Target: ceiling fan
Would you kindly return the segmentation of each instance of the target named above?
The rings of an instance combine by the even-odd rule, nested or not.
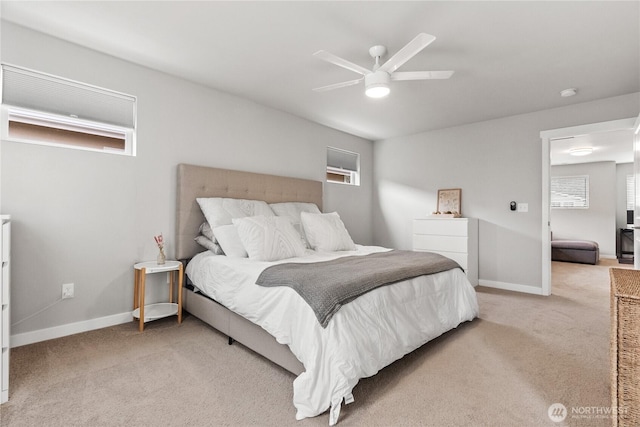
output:
[[[412,40],[384,63],[380,65],[380,59],[386,54],[387,50],[385,46],[377,45],[370,48],[369,53],[376,60],[372,70],[367,69],[323,50],[313,53],[316,57],[362,75],[359,79],[347,81],[313,89],[314,91],[321,92],[355,85],[364,80],[367,96],[374,98],[386,97],[390,92],[390,81],[411,80],[446,79],[450,78],[454,71],[425,71],[397,72],[396,70],[436,39],[436,37],[421,32]]]

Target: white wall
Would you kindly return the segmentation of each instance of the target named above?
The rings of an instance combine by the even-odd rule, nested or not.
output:
[[[585,175],[589,176],[589,209],[551,209],[550,217],[552,230],[554,239],[573,239],[594,241],[598,243],[601,257],[616,258],[616,201],[617,197],[616,184],[616,165],[614,161],[552,166],[550,172],[550,176],[578,176]]]
[[[325,211],[338,210],[356,241],[400,248],[411,248],[411,219],[433,212],[437,188],[462,187],[462,214],[480,218],[480,277],[486,283],[506,283],[540,288],[541,275],[541,146],[538,132],[543,130],[638,116],[639,96],[634,94],[552,110],[494,120],[372,143],[218,91],[212,90],[4,22],[1,29],[3,61],[102,86],[138,96],[138,156],[133,158],[1,141],[1,213],[13,214],[12,333],[24,342],[53,327],[68,330],[76,321],[85,324],[101,318],[121,318],[132,306],[133,262],[155,258],[156,250],[152,236],[162,231],[168,239],[168,255],[172,256],[171,242],[174,228],[175,166],[182,162],[323,180],[327,144],[361,153],[361,187],[325,184]],[[76,298],[60,302],[61,283],[75,282]],[[510,200],[529,203],[529,213],[513,213],[507,208]]]
[[[424,216],[435,210],[437,189],[441,188],[462,188],[462,212],[464,216],[479,218],[479,272],[481,284],[540,292],[542,279],[541,234],[542,161],[540,131],[638,116],[640,106],[640,94],[636,93],[576,105],[384,140],[374,142],[374,244],[411,249],[411,219]],[[509,201],[529,203],[529,212],[524,213],[509,211]]]
[[[64,333],[65,325],[105,318],[113,322],[121,321],[132,307],[133,263],[155,258],[157,249],[152,237],[162,231],[168,241],[167,256],[173,256],[174,212],[177,163],[187,163],[320,180],[324,180],[327,145],[360,152],[362,173],[360,187],[325,184],[324,211],[339,210],[355,241],[366,244],[372,243],[370,207],[372,203],[372,146],[371,142],[217,91],[139,66],[4,22],[1,29],[3,61],[138,96],[137,157],[127,157],[2,141],[1,172],[2,212],[13,216],[12,282],[12,345],[51,336],[43,329],[56,327]],[[75,282],[75,299],[60,301],[61,284]]]

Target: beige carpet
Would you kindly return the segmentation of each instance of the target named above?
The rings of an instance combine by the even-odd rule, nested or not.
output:
[[[585,408],[609,408],[609,267],[618,263],[604,260],[599,266],[553,263],[553,297],[542,297],[478,287],[481,317],[442,336],[360,383],[354,390],[355,403],[343,407],[339,426],[597,426],[610,425],[610,419],[584,414]],[[180,327],[173,317],[150,323],[142,335],[132,323],[12,349],[9,402],[0,407],[0,426],[328,426],[328,414],[297,422],[292,401],[292,375],[239,345],[228,346],[226,338],[189,315]],[[548,419],[547,409],[556,402],[583,412],[557,424]]]

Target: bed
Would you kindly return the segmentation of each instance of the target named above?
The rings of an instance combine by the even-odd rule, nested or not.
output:
[[[254,284],[266,268],[277,264],[337,262],[343,257],[385,256],[386,248],[356,245],[352,250],[339,252],[307,251],[294,259],[262,262],[216,255],[197,244],[194,240],[205,218],[196,199],[223,198],[265,201],[269,203],[292,202],[313,203],[322,209],[322,183],[317,181],[181,164],[177,172],[176,258],[188,261],[186,283],[194,283],[195,289],[184,290],[184,309],[229,337],[230,342],[236,340],[296,375],[293,386],[297,420],[315,416],[329,410],[329,424],[334,425],[338,420],[341,404],[353,402],[352,391],[359,379],[374,375],[379,370],[441,334],[477,317],[478,309],[475,291],[459,268],[399,281],[392,286],[381,286],[342,306],[323,327],[316,314],[294,289],[284,286],[264,287]]]

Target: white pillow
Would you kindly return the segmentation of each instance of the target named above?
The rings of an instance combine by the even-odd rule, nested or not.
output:
[[[224,253],[222,249],[219,244],[214,242],[203,235],[198,235],[194,240],[199,244],[205,248],[218,255],[224,255]]]
[[[274,216],[270,217],[260,216],[237,218],[233,220],[242,243],[250,259],[261,261],[272,261],[301,256],[305,255],[305,248],[301,240],[301,237],[287,218]]]
[[[301,221],[304,229],[305,235],[312,249],[319,251],[331,251],[354,250],[356,249],[355,245],[347,230],[339,216],[336,212],[324,214],[316,214],[301,212]]]
[[[199,228],[199,234],[203,235],[205,237],[210,240],[215,240],[215,238],[213,234],[213,232],[207,221],[203,222]]]
[[[275,203],[269,204],[270,207],[277,216],[284,216],[290,218],[293,225],[298,224],[302,221],[300,216],[301,212],[315,213],[319,214],[321,212],[316,204],[312,203],[302,202],[284,202],[282,203]]]
[[[225,255],[230,257],[243,258],[249,257],[245,249],[239,236],[235,225],[231,224],[217,227],[213,229],[213,231]]]
[[[209,225],[212,229],[222,225],[227,225],[232,224],[232,219],[258,215],[267,216],[273,216],[275,215],[267,203],[263,201],[226,198],[196,198],[198,203]]]
[[[311,247],[304,235],[304,231],[301,224],[301,212],[317,213],[318,214],[321,212],[316,204],[307,202],[283,202],[281,203],[277,203],[269,204],[270,207],[277,216],[281,216],[289,218],[292,224],[301,235],[304,243],[307,248]]]
[[[201,224],[199,230],[199,234],[194,240],[199,244],[209,250],[218,255],[224,255],[224,253],[213,234],[213,232],[206,221]]]

